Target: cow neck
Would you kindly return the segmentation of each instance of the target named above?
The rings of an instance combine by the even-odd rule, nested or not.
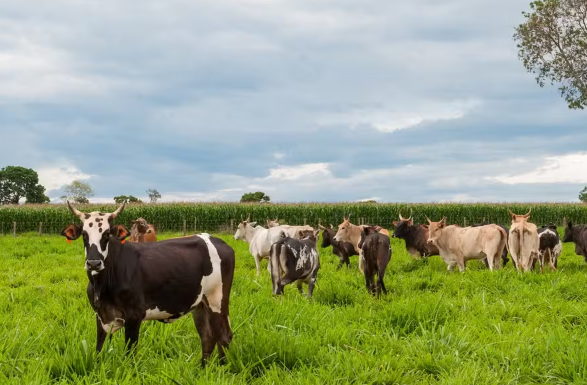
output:
[[[587,226],[583,225],[576,225],[572,227],[573,242],[578,243],[576,242],[581,242],[580,239],[581,234],[587,227]]]
[[[105,270],[94,276],[87,274],[94,289],[94,305],[98,306],[101,299],[108,296],[114,289],[127,286],[133,280],[133,276],[138,264],[138,258],[136,252],[129,250],[123,255],[123,247],[135,247],[131,242],[125,246],[117,241],[110,241],[108,248],[108,256],[105,261]]]
[[[251,242],[255,235],[255,234],[261,230],[265,230],[265,228],[261,226],[259,226],[253,227],[249,225],[246,227],[245,236],[246,240],[249,244]]]

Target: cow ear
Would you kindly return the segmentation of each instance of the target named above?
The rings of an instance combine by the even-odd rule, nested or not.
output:
[[[300,239],[304,238],[305,234],[304,231],[300,230],[298,231],[298,235]]]
[[[64,229],[62,230],[61,235],[67,238],[68,241],[76,240],[81,234],[82,230],[81,226],[73,224],[71,224]]]
[[[136,220],[132,220],[130,221],[131,225],[134,225],[136,222]]]
[[[398,221],[393,221],[393,226],[397,227]]]
[[[421,225],[423,228],[428,229],[429,229],[429,225]]]
[[[257,225],[257,222],[249,222],[249,226],[250,225],[254,227]]]
[[[123,225],[116,225],[111,229],[111,234],[117,239],[121,241],[125,241],[124,240],[131,235],[127,228]]]

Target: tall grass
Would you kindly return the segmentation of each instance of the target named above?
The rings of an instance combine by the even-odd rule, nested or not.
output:
[[[481,222],[484,218],[491,222],[506,224],[510,222],[507,210],[508,206],[516,213],[525,213],[532,207],[532,221],[539,224],[550,222],[561,225],[565,217],[579,223],[587,223],[587,205],[551,203],[529,204],[514,203],[510,204],[479,203],[471,204],[401,204],[341,203],[332,204],[318,203],[284,204],[198,203],[177,203],[173,204],[133,204],[128,206],[119,218],[119,222],[127,224],[133,219],[142,216],[155,225],[160,231],[180,230],[185,220],[187,229],[214,230],[226,229],[232,219],[235,225],[250,214],[253,221],[257,221],[264,224],[266,218],[277,218],[289,224],[335,224],[341,223],[343,215],[350,215],[353,222],[358,223],[363,220],[390,228],[393,221],[397,219],[400,209],[405,217],[413,210],[415,221],[425,224],[427,216],[432,220],[439,220],[445,215],[449,223],[466,224]],[[25,206],[0,206],[0,233],[6,233],[12,231],[12,223],[17,222],[18,232],[37,230],[39,222],[43,222],[43,231],[49,233],[57,233],[74,220],[66,205],[30,205]],[[110,212],[116,209],[116,205],[78,205],[81,211],[101,211]]]
[[[96,322],[85,293],[87,278],[83,269],[83,247],[80,241],[69,244],[59,236],[25,236],[0,238],[0,383],[13,384],[276,384],[412,384],[550,384],[587,383],[587,292],[584,288],[587,265],[576,255],[572,244],[565,244],[557,272],[518,274],[509,263],[505,269],[490,272],[478,261],[469,262],[465,273],[447,273],[445,262],[434,256],[426,263],[414,260],[406,252],[402,241],[392,239],[393,255],[384,281],[390,293],[378,300],[368,295],[354,256],[351,270],[335,270],[338,260],[328,249],[320,249],[321,268],[312,301],[300,296],[293,284],[286,287],[284,297],[274,298],[266,269],[256,278],[254,261],[245,242],[222,236],[236,251],[236,269],[230,308],[234,338],[229,350],[227,366],[212,364],[204,370],[199,367],[202,348],[190,315],[168,325],[152,321],[142,325],[137,354],[131,358],[124,354],[123,331],[116,333],[98,357],[94,352]],[[180,235],[166,233],[161,238]]]

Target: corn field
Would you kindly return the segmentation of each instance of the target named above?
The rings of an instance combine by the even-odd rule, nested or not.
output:
[[[130,221],[139,217],[145,218],[149,223],[153,223],[159,232],[170,231],[181,231],[184,226],[188,232],[202,231],[225,232],[233,231],[240,221],[250,214],[252,220],[264,225],[267,218],[278,218],[281,223],[319,225],[336,225],[341,222],[343,215],[350,216],[351,222],[358,224],[366,223],[377,224],[387,228],[392,227],[392,222],[397,220],[399,209],[406,218],[413,209],[414,220],[419,223],[426,223],[426,216],[436,222],[446,215],[448,223],[463,225],[480,222],[484,219],[492,223],[509,224],[508,207],[515,213],[524,214],[532,207],[531,221],[539,225],[550,222],[561,225],[564,217],[576,223],[587,223],[587,205],[579,204],[546,203],[528,204],[517,203],[507,204],[478,203],[474,204],[401,204],[351,203],[255,204],[227,203],[171,203],[169,204],[129,204],[116,221],[130,227]],[[13,232],[14,221],[18,232],[37,232],[41,223],[42,233],[58,233],[68,224],[78,221],[63,204],[51,205],[0,206],[0,233],[5,234]],[[80,210],[88,212],[93,211],[113,212],[117,206],[112,204],[99,205],[92,204],[75,206]]]

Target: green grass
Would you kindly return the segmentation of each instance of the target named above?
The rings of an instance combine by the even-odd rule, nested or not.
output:
[[[117,332],[98,357],[94,352],[96,334],[94,317],[85,295],[87,280],[83,267],[83,247],[81,241],[68,244],[61,236],[0,236],[0,383],[29,384],[207,384],[211,383],[236,384],[360,383],[391,384],[542,384],[587,383],[587,292],[585,285],[587,266],[574,252],[573,244],[565,244],[557,272],[517,274],[510,262],[505,269],[491,273],[479,262],[469,262],[465,273],[448,273],[440,257],[432,257],[427,264],[413,259],[405,250],[402,241],[392,240],[393,253],[385,281],[390,294],[378,300],[368,295],[354,257],[352,270],[335,271],[339,259],[326,250],[319,250],[322,265],[313,299],[309,301],[300,295],[294,285],[287,286],[283,297],[273,298],[265,261],[260,278],[256,279],[254,262],[246,243],[222,236],[236,251],[237,264],[230,309],[234,335],[226,367],[213,363],[205,369],[200,368],[200,342],[190,315],[168,325],[156,322],[143,323],[136,356],[128,358],[124,353],[123,332]],[[157,234],[162,239],[180,234]]]

